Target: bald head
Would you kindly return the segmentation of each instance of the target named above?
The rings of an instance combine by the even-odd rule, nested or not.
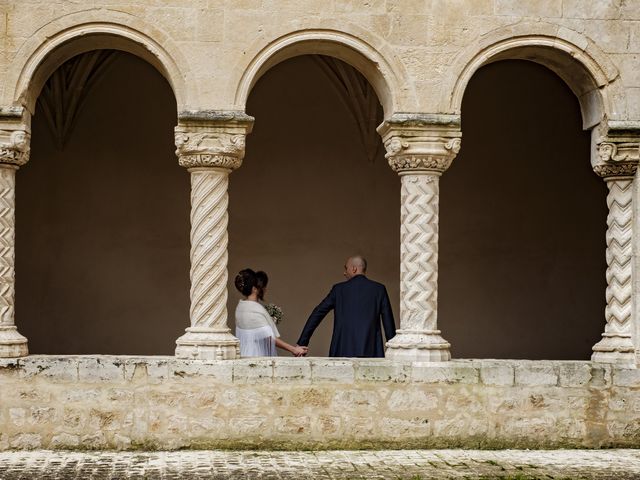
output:
[[[357,275],[366,273],[367,265],[366,259],[359,255],[349,257],[345,263],[345,269],[344,276],[349,279]]]

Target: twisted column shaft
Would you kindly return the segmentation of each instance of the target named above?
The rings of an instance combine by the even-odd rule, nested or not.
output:
[[[434,330],[437,324],[437,277],[438,243],[439,177],[435,175],[407,175],[401,176],[401,318],[403,330],[413,331]]]
[[[449,166],[460,149],[461,143],[459,125],[455,119],[434,115],[397,114],[385,122],[378,130],[383,138],[390,166],[401,176],[401,219],[400,326],[395,337],[387,342],[386,356],[393,359],[411,361],[450,361],[450,344],[441,336],[437,326],[439,208],[439,177]]]
[[[439,175],[426,173],[402,173],[401,178],[401,231],[400,328],[394,338],[388,342],[387,356],[391,358],[433,361],[445,361],[450,359],[449,343],[444,340],[437,329],[438,234],[439,190]]]
[[[191,176],[191,253],[190,326],[182,336],[176,340],[176,356],[182,358],[215,360],[234,359],[240,356],[239,341],[228,328],[227,319],[228,203],[228,185],[230,172],[241,165],[245,146],[245,136],[251,129],[253,119],[242,112],[186,111],[179,115],[180,124],[176,128],[176,151],[181,165],[187,168]]]
[[[23,125],[10,124],[3,128],[0,117],[0,358],[28,356],[28,340],[18,332],[14,319],[15,275],[14,271],[15,251],[15,174],[18,167],[27,163],[29,156],[29,136],[28,129]]]
[[[607,246],[606,253],[607,268],[606,275],[607,280],[605,317],[606,321],[605,330],[600,341],[593,348],[592,360],[600,362],[630,364],[635,364],[635,351],[632,333],[633,328],[632,319],[632,245],[633,197],[632,178],[609,177],[607,181],[609,192],[607,198],[608,208],[606,242]]]
[[[220,168],[194,168],[189,170],[191,175],[191,266],[190,274],[191,282],[190,296],[191,300],[190,317],[191,325],[183,336],[177,340],[176,356],[184,358],[213,359],[217,360],[239,358],[239,342],[231,333],[227,325],[227,285],[228,235],[227,231],[228,219],[228,180],[229,170]]]
[[[191,169],[191,270],[190,274],[191,280],[191,327],[201,327],[226,326],[227,311],[226,307],[227,295],[227,255],[228,236],[227,232],[228,216],[228,171],[209,169]]]

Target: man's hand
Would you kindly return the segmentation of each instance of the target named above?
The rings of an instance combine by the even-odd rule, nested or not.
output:
[[[293,349],[292,354],[297,357],[299,357],[306,356],[308,352],[308,347],[304,346],[295,345]]]

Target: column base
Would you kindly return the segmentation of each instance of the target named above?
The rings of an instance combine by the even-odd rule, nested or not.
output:
[[[450,349],[450,345],[446,340],[441,337],[439,330],[425,331],[419,332],[403,330],[398,330],[395,337],[387,342],[386,358],[401,361],[413,361],[436,362],[449,361],[451,358]]]
[[[28,354],[28,340],[18,332],[16,326],[12,325],[10,326],[0,326],[0,358],[11,358],[27,356]]]
[[[237,338],[231,334],[230,329],[218,329],[202,327],[188,327],[184,335],[175,340],[177,345],[175,355],[178,358],[206,360],[223,360],[239,358],[240,354],[239,342]]]
[[[593,353],[590,361],[601,363],[608,363],[636,368],[637,364],[636,352],[630,335],[624,335],[608,333],[603,333],[602,338],[593,348]]]

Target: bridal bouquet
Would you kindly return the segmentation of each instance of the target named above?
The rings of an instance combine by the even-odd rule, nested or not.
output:
[[[274,304],[267,304],[266,303],[265,308],[274,321],[275,324],[279,324],[282,321],[283,317],[283,313],[282,309],[278,306]]]

